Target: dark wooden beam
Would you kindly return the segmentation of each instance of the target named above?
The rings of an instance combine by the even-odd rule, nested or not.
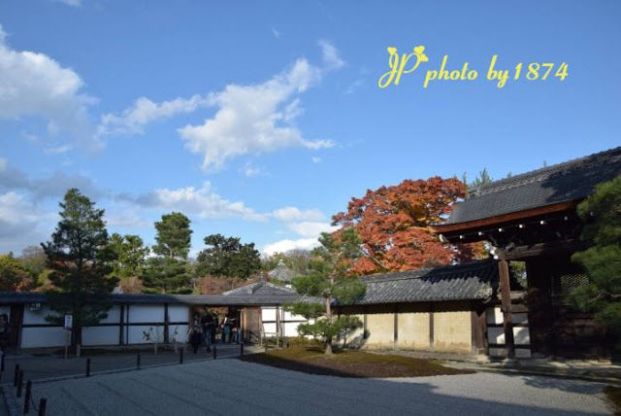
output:
[[[434,232],[438,234],[442,234],[448,237],[450,234],[467,232],[472,231],[476,231],[486,227],[496,227],[508,222],[516,221],[564,211],[574,211],[579,201],[569,201],[525,210],[484,218],[478,220],[449,224],[439,224],[431,227]]]
[[[434,323],[434,311],[433,304],[434,303],[430,304],[429,321],[429,346],[432,350],[433,349],[435,344]]]
[[[395,305],[395,310],[393,314],[393,345],[395,350],[398,344],[398,320],[399,310],[398,305]]]
[[[510,279],[508,261],[504,258],[500,258],[498,262],[499,277],[501,293],[501,309],[503,313],[503,324],[505,339],[505,346],[507,353],[507,357],[511,359],[515,357],[515,348],[513,332],[513,328],[511,310]]]
[[[507,260],[518,260],[533,257],[540,256],[544,254],[548,255],[553,254],[558,254],[564,252],[571,252],[578,251],[585,247],[584,242],[573,239],[571,240],[560,241],[532,244],[534,245],[516,247],[509,250],[505,250],[504,257]]]
[[[122,303],[120,306],[120,310],[119,331],[119,345],[123,345],[124,343],[124,329],[125,311],[125,307]]]
[[[165,305],[164,303],[164,343],[169,343],[169,326],[170,321],[169,316],[169,306],[167,302]]]
[[[474,353],[481,354],[487,354],[487,345],[486,334],[487,324],[486,319],[485,308],[478,307],[471,312],[472,338],[472,348]]]

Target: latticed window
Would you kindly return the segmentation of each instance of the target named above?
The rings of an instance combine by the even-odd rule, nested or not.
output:
[[[560,297],[564,298],[570,294],[572,290],[580,286],[588,284],[589,280],[588,276],[585,273],[579,272],[577,273],[564,274],[558,277],[558,283],[553,286],[553,294]]]

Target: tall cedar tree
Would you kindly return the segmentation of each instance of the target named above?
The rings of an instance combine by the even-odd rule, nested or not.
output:
[[[242,244],[240,238],[232,237],[226,237],[220,234],[214,234],[205,237],[204,241],[208,248],[200,252],[197,258],[196,272],[200,276],[207,276],[237,278],[246,279],[261,269],[260,253],[255,248],[254,243]]]
[[[157,232],[156,239],[156,244],[153,248],[154,253],[163,256],[174,258],[187,259],[190,248],[192,231],[190,227],[190,221],[188,217],[181,213],[177,212],[163,215],[161,221],[155,222],[155,227]]]
[[[441,243],[430,229],[430,225],[442,222],[451,211],[455,202],[464,197],[465,185],[456,178],[445,179],[438,177],[433,177],[426,180],[406,180],[395,186],[383,186],[375,190],[368,190],[363,198],[351,198],[347,211],[333,215],[333,224],[343,227],[332,235],[337,241],[343,231],[353,226],[362,242],[364,255],[358,258],[353,265],[353,271],[358,274],[368,274],[383,271],[402,271],[449,264],[454,260],[466,260],[485,256],[482,244],[464,245],[458,249]]]
[[[574,254],[572,259],[585,267],[590,279],[589,284],[577,288],[570,294],[570,299],[575,306],[584,311],[594,312],[597,319],[607,326],[617,338],[621,340],[621,175],[611,181],[598,185],[594,194],[578,205],[578,213],[585,222],[582,238],[592,246],[586,250]]]
[[[310,319],[315,319],[313,323],[300,324],[298,328],[299,333],[303,335],[310,335],[323,341],[325,346],[325,354],[332,354],[333,348],[333,340],[338,336],[345,336],[354,329],[359,328],[363,323],[356,317],[347,315],[335,316],[332,309],[335,303],[348,304],[363,296],[367,287],[358,279],[352,276],[352,266],[360,255],[360,241],[354,229],[348,228],[342,232],[338,241],[332,238],[331,234],[323,233],[319,240],[322,245],[312,252],[312,258],[309,263],[309,271],[307,275],[294,278],[292,283],[297,292],[302,295],[321,299],[321,303],[310,300],[298,302],[287,306],[287,310]]]
[[[41,244],[47,256],[48,266],[52,271],[48,277],[54,287],[48,293],[51,310],[60,314],[48,316],[46,320],[56,323],[62,323],[64,313],[73,315],[73,326],[71,336],[71,347],[82,344],[82,327],[96,324],[106,317],[111,304],[109,295],[119,279],[110,275],[112,268],[111,263],[115,258],[115,254],[108,244],[109,240],[103,219],[104,209],[95,209],[95,204],[76,189],[69,189],[64,198],[64,202],[60,203],[60,220],[50,242]]]
[[[156,233],[156,244],[153,248],[153,252],[159,256],[147,259],[143,275],[143,281],[144,285],[157,291],[166,293],[175,292],[188,292],[191,278],[190,266],[186,260],[190,249],[192,231],[190,227],[190,219],[181,213],[175,212],[163,215],[161,221],[155,222]]]

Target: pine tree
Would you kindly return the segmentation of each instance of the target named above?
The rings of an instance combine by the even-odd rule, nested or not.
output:
[[[146,262],[143,274],[143,281],[144,285],[154,290],[166,293],[175,292],[188,292],[191,278],[187,257],[190,249],[192,232],[189,218],[182,213],[174,212],[162,216],[162,220],[155,223],[155,227],[157,232],[156,239],[157,244],[153,247],[153,252],[159,256],[150,258]]]
[[[197,258],[197,274],[201,276],[228,277],[232,277],[246,279],[261,269],[260,253],[256,249],[254,243],[242,244],[240,238],[232,237],[226,237],[220,234],[214,234],[205,237],[204,241],[208,248],[200,252]]]
[[[292,284],[299,294],[321,299],[321,303],[309,301],[303,301],[287,306],[287,310],[313,320],[314,322],[299,325],[298,330],[301,335],[310,335],[323,341],[326,354],[332,354],[333,350],[332,346],[334,338],[340,335],[343,336],[362,325],[358,318],[349,315],[335,316],[332,309],[335,303],[350,303],[363,296],[366,289],[365,285],[358,279],[351,276],[354,260],[361,255],[360,248],[360,241],[353,227],[342,232],[338,241],[329,234],[323,233],[320,239],[322,246],[312,251],[313,257],[309,265],[310,271],[307,275],[294,278]]]
[[[49,242],[41,244],[47,257],[48,267],[53,271],[48,275],[53,287],[48,294],[51,309],[59,314],[47,316],[48,322],[61,323],[65,314],[73,314],[73,325],[71,337],[72,348],[82,343],[82,327],[96,324],[106,317],[111,304],[109,295],[119,279],[110,275],[112,270],[111,263],[116,256],[108,243],[108,235],[103,218],[105,210],[95,208],[95,204],[75,188],[69,190],[60,204],[60,220]]]
[[[615,179],[598,185],[594,194],[581,203],[578,207],[578,213],[586,224],[584,228],[582,238],[592,246],[586,250],[574,254],[572,259],[585,267],[590,279],[590,283],[575,289],[570,295],[570,299],[574,305],[581,310],[595,313],[596,318],[609,328],[611,332],[621,339],[621,175]]]

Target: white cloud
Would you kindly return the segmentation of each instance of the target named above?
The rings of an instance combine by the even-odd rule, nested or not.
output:
[[[277,39],[279,39],[281,36],[281,32],[276,29],[272,27],[271,29],[273,36]]]
[[[324,232],[332,232],[336,231],[339,227],[330,225],[329,223],[321,222],[307,221],[302,222],[292,223],[288,225],[288,227],[302,237],[309,238],[317,238]]]
[[[283,253],[294,250],[310,250],[320,245],[317,239],[311,238],[305,239],[299,239],[295,240],[287,239],[281,240],[267,245],[262,248],[261,252],[267,255],[271,255],[275,253]]]
[[[341,58],[339,53],[335,46],[331,43],[325,40],[320,40],[319,45],[322,51],[322,56],[323,62],[327,70],[338,69],[345,65],[345,61]]]
[[[72,150],[73,147],[71,145],[65,144],[66,145],[62,145],[50,147],[44,149],[44,152],[48,154],[62,154]]]
[[[81,6],[82,2],[82,0],[54,0],[54,1],[62,3],[69,6],[77,7]]]
[[[322,159],[319,157],[314,156],[314,157],[311,158],[312,162],[316,164],[321,163]]]
[[[88,107],[96,101],[82,92],[84,84],[79,75],[71,69],[62,67],[59,63],[44,54],[28,51],[18,51],[11,48],[6,41],[6,35],[0,25],[0,119],[18,119],[25,116],[36,116],[45,119],[48,124],[48,132],[52,135],[63,133],[69,135],[84,147],[96,150],[100,145],[94,138],[88,115]]]
[[[173,189],[158,189],[151,193],[137,198],[123,197],[144,206],[156,207],[180,211],[189,214],[211,219],[220,218],[239,217],[247,220],[256,221],[263,221],[267,219],[266,215],[258,213],[253,209],[248,207],[242,202],[232,202],[224,198],[212,190],[210,182],[205,182],[201,188],[188,187]]]
[[[243,168],[242,171],[245,176],[250,177],[254,177],[263,174],[263,170],[260,168],[250,163],[246,163]]]
[[[7,168],[7,164],[6,159],[2,158],[0,158],[0,172],[2,172],[6,170]]]
[[[14,192],[8,192],[0,195],[0,253],[38,243],[44,240],[47,233],[40,231],[38,227],[41,220],[48,219],[45,223],[51,223],[51,215],[43,215],[38,212],[33,204],[26,200],[21,194]]]
[[[126,109],[119,115],[109,113],[102,116],[98,131],[98,135],[112,135],[116,134],[129,135],[143,134],[146,125],[155,121],[172,117],[181,114],[185,114],[193,112],[202,107],[209,105],[209,99],[199,95],[195,95],[189,98],[177,98],[173,100],[165,101],[158,103],[151,100],[145,97],[141,97],[136,100],[133,105]]]
[[[178,130],[189,150],[203,155],[203,169],[208,170],[221,168],[229,159],[248,154],[257,154],[269,152],[288,147],[304,147],[310,149],[330,148],[335,144],[330,140],[306,140],[300,130],[291,123],[300,115],[299,95],[318,82],[322,75],[322,69],[309,64],[305,59],[298,59],[290,69],[261,84],[244,86],[233,84],[229,85],[222,91],[210,95],[210,101],[218,108],[214,116],[200,125],[188,125]]]
[[[316,209],[302,210],[296,207],[288,206],[273,211],[272,216],[277,219],[284,222],[305,221],[319,221],[325,218],[324,214],[320,211]]]

